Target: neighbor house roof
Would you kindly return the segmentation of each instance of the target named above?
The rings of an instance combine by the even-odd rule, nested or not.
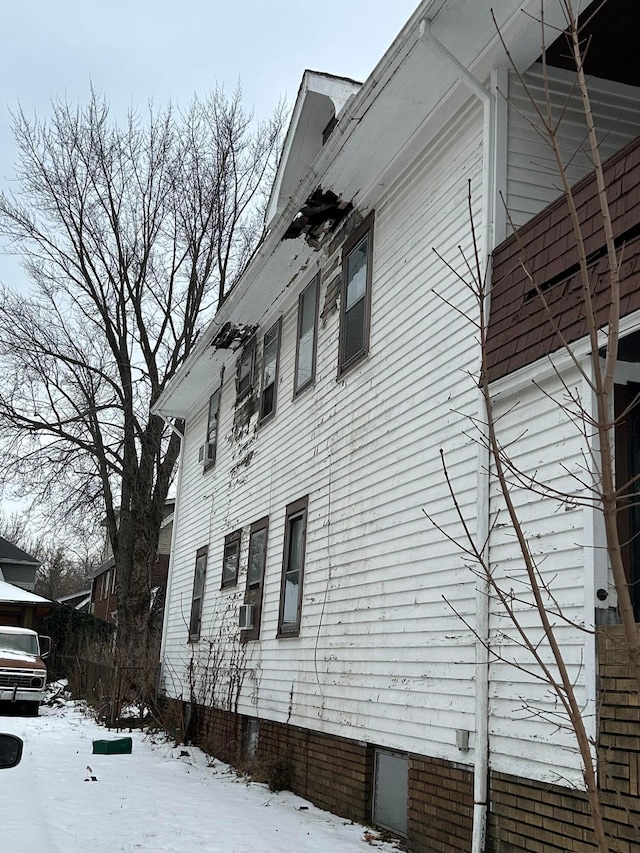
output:
[[[36,605],[42,604],[47,605],[52,605],[48,599],[4,581],[0,581],[0,602],[5,603],[31,604]]]
[[[20,563],[24,563],[39,566],[41,562],[4,538],[0,536],[0,563],[4,562],[13,564]]]

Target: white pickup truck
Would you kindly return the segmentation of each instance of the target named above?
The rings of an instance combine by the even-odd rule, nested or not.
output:
[[[47,675],[46,667],[42,660],[49,655],[51,642],[49,637],[39,637],[35,631],[29,629],[9,626],[0,626],[0,702],[18,703],[33,714],[37,715],[40,703],[44,699]]]

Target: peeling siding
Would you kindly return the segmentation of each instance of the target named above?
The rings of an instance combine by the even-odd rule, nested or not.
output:
[[[206,430],[207,407],[188,416],[166,647],[165,686],[169,695],[189,697],[188,665],[192,651],[186,642],[196,550],[209,546],[200,650],[223,641],[238,656],[236,609],[244,599],[249,526],[264,515],[270,516],[260,638],[244,645],[234,664],[221,671],[222,687],[240,712],[428,756],[470,764],[474,761],[475,637],[451,608],[472,621],[475,616],[475,581],[464,556],[446,536],[463,538],[441,471],[440,448],[444,449],[460,505],[473,532],[476,512],[476,446],[467,434],[477,405],[477,388],[467,372],[476,370],[478,356],[473,330],[453,306],[473,314],[472,298],[431,249],[458,263],[460,246],[470,255],[466,181],[472,179],[474,204],[481,206],[482,114],[475,103],[457,117],[376,203],[370,357],[337,381],[339,311],[327,311],[319,321],[316,383],[293,399],[297,296],[321,267],[320,307],[334,300],[340,245],[318,253],[291,283],[288,303],[283,304],[278,401],[275,418],[258,428],[255,414],[239,434],[236,428],[235,371],[229,362],[222,389],[216,466],[203,474],[196,455]],[[559,773],[579,783],[578,763],[567,739],[546,722],[525,720],[520,695],[551,709],[545,688],[506,664],[491,665],[491,745],[493,770],[553,781]],[[517,460],[563,487],[568,478],[561,461],[580,458],[581,438],[575,426],[561,422],[552,404],[531,388],[508,415],[514,400],[499,399],[505,440],[518,436]],[[553,554],[554,589],[569,613],[583,619],[582,514],[523,493],[519,497],[527,530],[536,538],[536,552]],[[276,640],[286,504],[309,494],[306,556],[300,637]],[[498,526],[491,537],[491,564],[506,577],[520,570],[510,530]],[[243,527],[238,587],[220,590],[224,536]],[[584,637],[572,628],[561,629],[572,673],[581,681]],[[491,621],[494,641],[510,649],[503,618],[494,610]],[[470,750],[462,754],[455,746],[457,728],[471,731]],[[232,681],[240,667],[243,681],[234,694]],[[258,337],[277,319],[268,315]],[[426,519],[423,509],[432,516],[440,531]]]
[[[439,450],[445,446],[467,518],[474,527],[476,448],[463,432],[476,406],[476,388],[464,372],[476,362],[475,343],[468,324],[437,295],[470,308],[469,295],[431,250],[433,246],[457,263],[459,243],[468,246],[467,181],[472,178],[479,199],[482,157],[482,114],[475,103],[455,120],[376,205],[370,357],[336,382],[339,314],[329,312],[319,323],[316,384],[293,400],[297,295],[317,271],[310,266],[295,282],[283,316],[277,413],[273,420],[257,429],[254,418],[240,443],[233,438],[234,370],[227,369],[221,399],[217,462],[204,476],[196,454],[206,429],[206,411],[188,417],[167,635],[167,689],[170,695],[188,695],[184,669],[190,655],[186,640],[196,549],[209,544],[202,636],[214,636],[221,606],[244,593],[249,524],[268,513],[269,531],[260,640],[246,645],[248,672],[239,701],[239,711],[455,761],[471,761],[472,753],[461,754],[455,747],[455,728],[474,729],[474,636],[443,600],[444,594],[465,614],[475,609],[474,586],[458,550],[428,523],[422,508],[433,514],[452,536],[461,534],[443,486]],[[309,493],[309,514],[300,638],[276,639],[286,504]],[[244,527],[238,590],[220,591],[223,535]],[[317,253],[323,271],[333,268],[341,253],[338,245],[330,256]],[[335,276],[333,271],[322,283],[320,306]],[[250,463],[233,471],[251,444]],[[277,318],[265,317],[265,329]]]
[[[512,73],[509,82],[509,125],[507,167],[507,206],[515,227],[519,227],[560,195],[561,185],[552,149],[530,123],[538,119],[522,84]],[[601,159],[605,160],[640,134],[640,105],[637,88],[591,76],[588,84],[594,119],[599,140]],[[549,66],[548,73],[553,90],[551,100],[556,121],[565,109],[560,128],[560,143],[570,183],[574,184],[594,168],[586,149],[588,143],[584,112],[579,93],[575,88],[575,74]],[[544,84],[541,64],[535,63],[523,77],[540,107],[544,106]]]

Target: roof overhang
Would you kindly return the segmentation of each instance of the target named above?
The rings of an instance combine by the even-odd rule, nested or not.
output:
[[[285,209],[288,202],[294,195],[300,182],[317,156],[323,144],[323,134],[339,115],[345,105],[357,92],[362,85],[358,82],[324,73],[306,70],[301,83],[284,143],[266,214],[266,220],[270,225],[277,215]]]
[[[424,0],[360,89],[341,112],[337,124],[288,201],[272,220],[270,231],[256,251],[245,273],[228,295],[191,354],[155,404],[154,411],[166,418],[185,418],[204,405],[213,380],[242,344],[242,334],[230,335],[228,329],[254,329],[296,297],[291,286],[301,272],[315,273],[315,252],[303,238],[283,241],[283,236],[308,198],[318,187],[329,190],[366,213],[408,162],[433,139],[471,96],[451,64],[446,64],[419,34],[424,20],[432,32],[481,83],[487,80],[493,68],[507,65],[502,43],[491,15],[491,0]],[[539,20],[540,0],[501,0],[494,12],[500,32],[518,66],[526,68],[539,57],[542,38]],[[555,0],[544,0],[547,27],[563,26],[561,12]]]

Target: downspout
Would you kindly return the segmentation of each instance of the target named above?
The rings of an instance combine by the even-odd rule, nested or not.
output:
[[[164,418],[165,422],[180,438],[181,442],[176,483],[176,494],[174,506],[169,561],[165,596],[160,653],[160,683],[163,684],[165,654],[167,638],[167,630],[169,613],[170,595],[174,565],[175,549],[179,502],[181,487],[181,480],[184,458],[184,434],[168,418]]]
[[[490,259],[495,240],[497,195],[496,188],[496,164],[497,72],[492,73],[490,91],[431,33],[429,20],[421,20],[419,37],[455,72],[459,79],[483,104],[483,157],[481,258],[486,276],[485,319],[489,317],[490,299]],[[474,777],[474,803],[471,853],[483,853],[485,847],[488,801],[489,754],[488,718],[489,714],[489,582],[481,570],[476,581],[475,710]],[[476,542],[484,557],[488,561],[489,513],[489,486],[490,454],[483,428],[483,432],[478,443],[476,517]],[[487,422],[483,393],[479,388],[477,402],[477,424],[482,425]]]

